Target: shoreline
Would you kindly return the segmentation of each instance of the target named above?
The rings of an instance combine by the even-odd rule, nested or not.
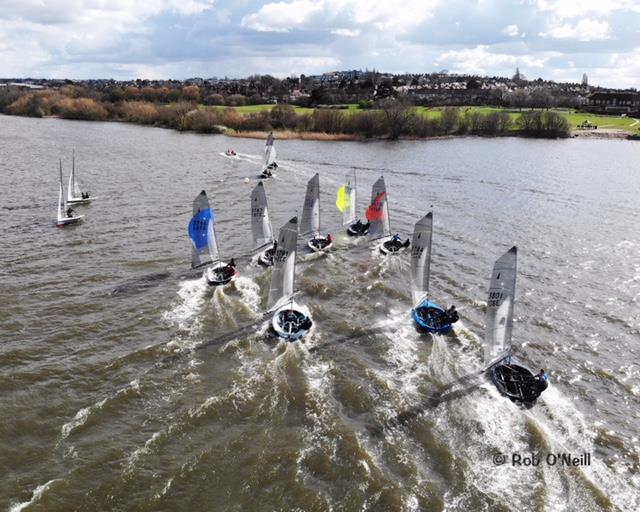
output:
[[[610,140],[614,139],[621,140],[640,140],[640,134],[631,133],[625,130],[613,128],[603,128],[595,130],[572,129],[568,137],[549,138],[528,136],[520,132],[515,132],[493,135],[469,134],[470,133],[458,134],[435,135],[426,137],[402,136],[395,140],[406,141],[410,140],[417,141],[446,140],[465,137],[475,137],[491,139],[509,137],[515,137],[536,140],[544,139],[548,140],[571,139],[576,138]],[[241,138],[261,140],[266,139],[270,131],[253,130],[249,131],[238,131],[219,125],[220,132],[216,133],[191,130],[179,130],[170,127],[153,124],[147,124],[115,119],[101,120],[71,119],[55,115],[36,117],[11,114],[1,114],[13,117],[19,117],[33,119],[57,119],[67,121],[98,122],[131,124],[144,127],[158,128],[187,133],[192,133],[202,135],[221,135],[231,138]],[[366,137],[362,135],[288,130],[273,130],[274,136],[280,140],[292,140],[354,142],[393,142],[393,139],[386,137]]]

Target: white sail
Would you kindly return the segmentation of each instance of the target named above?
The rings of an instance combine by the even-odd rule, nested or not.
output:
[[[430,212],[421,219],[415,224],[412,242],[411,261],[411,273],[412,295],[414,307],[419,305],[428,295],[429,288],[430,266],[432,238],[432,213]]]
[[[268,166],[274,163],[276,158],[276,151],[274,145],[274,138],[272,133],[270,133],[267,139],[264,152],[263,166],[262,171],[266,170]]]
[[[357,202],[356,195],[356,172],[354,168],[345,175],[345,183],[338,191],[336,202],[337,207],[342,213],[343,221],[343,225],[348,225],[352,223],[356,220],[356,206]]]
[[[294,288],[295,266],[296,252],[298,232],[298,224],[297,217],[294,217],[280,229],[277,247],[273,259],[274,264],[267,306],[270,310],[274,310],[293,297]]]
[[[193,216],[188,226],[189,235],[192,241],[192,267],[195,268],[211,263],[216,263],[220,261],[213,224],[214,222],[214,213],[210,205],[205,191],[203,190],[195,199],[193,203]]]
[[[381,176],[374,184],[372,188],[371,202],[366,214],[367,219],[370,223],[369,232],[369,236],[371,240],[390,236],[390,224],[388,208],[388,198],[384,178]]]
[[[59,191],[58,210],[57,217],[58,221],[63,220],[66,216],[67,205],[64,194],[63,182],[62,169],[62,164],[60,160],[59,169],[60,178],[59,187]]]
[[[252,191],[251,196],[251,223],[255,249],[257,249],[273,243],[273,232],[269,217],[267,201],[266,195],[263,183],[260,181]]]
[[[75,169],[75,149],[72,155],[72,167],[70,175],[68,189],[67,193],[68,197],[68,201],[74,201],[72,200],[82,199],[82,193],[80,185],[76,178]]]
[[[319,175],[317,172],[309,181],[307,186],[301,221],[300,224],[300,230],[302,235],[307,235],[311,234],[316,237],[320,232],[320,196]]]
[[[486,369],[511,356],[511,346],[517,263],[517,248],[514,246],[496,261],[493,270],[489,289],[486,319],[485,348],[484,360]]]

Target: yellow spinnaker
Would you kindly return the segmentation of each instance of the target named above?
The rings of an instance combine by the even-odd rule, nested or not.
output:
[[[345,185],[338,190],[337,194],[336,205],[340,212],[344,213],[350,206],[351,201],[350,192],[350,188]]]

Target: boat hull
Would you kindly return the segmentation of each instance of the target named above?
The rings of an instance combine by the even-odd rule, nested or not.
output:
[[[315,252],[322,252],[332,249],[333,242],[328,240],[327,237],[317,236],[309,240],[307,244],[309,248]]]
[[[89,204],[95,198],[68,198],[67,200],[67,204],[71,205],[72,204],[76,204],[74,205],[81,204]]]
[[[228,264],[223,262],[219,262],[214,265],[206,269],[204,273],[207,283],[211,286],[218,286],[225,285],[232,281],[238,274],[237,270],[234,268],[232,273],[224,270],[228,268]]]
[[[63,227],[69,225],[77,224],[83,220],[84,215],[79,215],[81,216],[77,216],[68,218],[59,218],[56,223],[57,228],[58,227]]]
[[[412,316],[419,330],[435,334],[445,334],[451,330],[451,323],[447,321],[443,322],[438,319],[444,312],[444,308],[428,300],[425,300],[412,310]]]
[[[271,326],[276,335],[288,341],[295,341],[301,339],[306,333],[310,331],[313,325],[310,314],[309,309],[305,306],[298,304],[294,301],[286,304],[276,310],[272,318]]]
[[[258,263],[264,266],[273,266],[273,262],[274,248],[272,244],[265,249],[258,255]]]
[[[500,393],[508,398],[512,401],[523,405],[528,408],[535,404],[537,399],[547,386],[546,381],[537,381],[531,371],[522,366],[514,364],[499,364],[491,368],[490,372],[491,378]]]
[[[368,234],[369,228],[366,224],[362,224],[358,219],[347,226],[346,231],[348,235],[353,237],[364,236]]]
[[[380,246],[380,252],[384,255],[397,255],[402,253],[407,250],[410,246],[410,244],[406,242],[396,242],[391,238],[390,238],[382,242]]]

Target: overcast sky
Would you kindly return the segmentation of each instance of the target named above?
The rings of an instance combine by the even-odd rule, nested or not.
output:
[[[512,76],[517,66],[530,79],[539,77],[561,81],[579,81],[586,72],[592,85],[640,88],[640,0],[382,0],[285,0],[273,2],[243,0],[0,0],[0,77],[91,78],[136,78],[243,77],[253,74],[271,74],[278,77],[350,69],[373,69],[391,72],[431,72],[445,69],[451,72]]]

